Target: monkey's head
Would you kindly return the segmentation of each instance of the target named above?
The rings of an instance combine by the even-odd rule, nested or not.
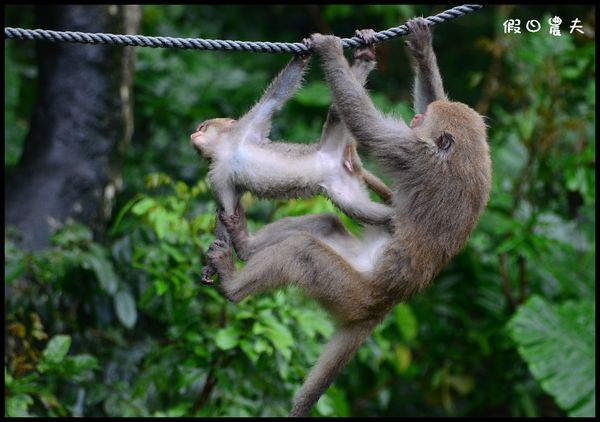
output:
[[[415,116],[411,124],[414,133],[426,146],[420,150],[429,152],[421,157],[424,159],[420,168],[427,176],[427,181],[444,196],[458,196],[469,197],[472,215],[478,215],[486,204],[491,186],[491,164],[485,124],[482,116],[474,110],[463,103],[439,100],[429,104],[425,114]],[[457,186],[462,187],[459,193]]]
[[[486,126],[482,117],[475,110],[462,103],[439,100],[429,104],[425,114],[417,114],[412,120],[410,125],[418,137],[429,143],[436,156],[443,160],[458,165],[489,165],[489,150],[487,142]]]
[[[195,149],[205,158],[211,158],[215,152],[219,147],[219,143],[226,138],[220,136],[237,121],[230,118],[214,118],[202,122],[197,128],[195,132],[190,135],[191,142]]]

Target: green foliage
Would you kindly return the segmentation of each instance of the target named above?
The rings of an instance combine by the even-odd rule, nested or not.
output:
[[[561,408],[567,410],[570,416],[595,416],[595,383],[591,375],[595,373],[595,305],[591,300],[571,301],[555,306],[538,296],[533,296],[522,306],[509,323],[511,334],[518,346],[519,353],[525,360],[534,376],[541,384],[542,388],[554,397]]]
[[[5,238],[6,341],[5,368],[6,416],[281,416],[287,414],[294,393],[334,329],[333,321],[315,304],[292,289],[256,296],[234,305],[197,281],[213,234],[215,204],[206,179],[207,164],[191,149],[188,136],[200,120],[226,115],[237,117],[250,107],[289,58],[276,55],[139,48],[135,80],[135,131],[123,168],[123,184],[109,229],[96,238],[85,225],[64,225],[53,235],[51,248],[33,253],[20,250],[10,229]],[[594,308],[589,299],[595,292],[595,44],[588,36],[552,37],[545,33],[502,34],[503,19],[520,16],[548,20],[540,7],[486,7],[482,11],[436,28],[435,46],[449,96],[476,106],[487,116],[493,165],[493,189],[487,209],[467,246],[422,294],[391,312],[317,404],[314,416],[481,416],[549,416],[593,414],[594,356]],[[348,36],[357,28],[387,29],[414,15],[431,15],[442,9],[428,6],[354,5],[247,7],[243,6],[145,6],[141,33],[151,35],[284,41],[296,41],[316,30]],[[17,163],[35,94],[33,44],[7,42],[5,52],[5,167]],[[300,143],[317,140],[331,96],[314,61],[304,87],[274,118],[272,136]],[[411,73],[400,41],[378,45],[379,69],[369,80],[370,94],[378,108],[409,121]],[[335,211],[354,234],[362,231],[357,223],[341,214],[324,198],[284,201],[267,201],[243,196],[250,232],[282,217]],[[592,7],[558,7],[551,13],[586,20]],[[368,168],[379,170],[362,154]]]
[[[4,79],[5,95],[5,109],[4,113],[5,129],[4,158],[6,166],[10,167],[15,165],[18,161],[23,145],[23,141],[28,129],[28,117],[31,105],[28,99],[24,98],[25,92],[22,85],[30,84],[36,72],[34,66],[29,63],[21,63],[17,62],[10,65],[5,65]],[[10,43],[5,46],[5,53],[15,57],[18,54],[23,54]]]
[[[31,368],[26,376],[20,377],[13,377],[10,370],[5,366],[5,387],[7,395],[5,412],[5,416],[18,417],[46,414],[52,416],[66,416],[72,413],[77,413],[75,408],[71,413],[55,394],[59,383],[73,383],[86,384],[93,376],[93,371],[98,369],[98,360],[94,356],[87,354],[81,354],[73,356],[67,356],[71,343],[71,337],[67,335],[56,335],[48,341],[40,356],[35,355],[33,364],[29,364]],[[27,343],[24,326],[14,322],[8,327],[12,332],[17,334],[17,338],[25,344]],[[20,370],[19,365],[23,365],[23,362],[11,361],[12,369]],[[38,329],[37,336],[45,338],[44,332]],[[43,410],[38,411],[40,405]],[[17,366],[13,366],[16,362]]]
[[[318,341],[332,335],[333,326],[318,307],[295,294],[280,292],[255,298],[236,306],[226,303],[214,289],[202,287],[197,281],[202,264],[198,252],[205,249],[212,239],[211,231],[214,224],[214,211],[197,213],[197,197],[208,192],[206,181],[202,179],[194,186],[174,181],[164,174],[152,174],[146,178],[146,189],[155,194],[139,194],[123,207],[111,227],[112,247],[105,248],[93,242],[90,230],[80,225],[65,226],[53,235],[53,249],[33,254],[20,251],[9,238],[5,254],[7,271],[30,276],[29,282],[22,287],[26,293],[11,305],[11,309],[30,308],[44,314],[49,325],[54,329],[67,324],[79,346],[94,353],[102,368],[96,374],[97,385],[80,384],[77,376],[73,380],[86,399],[80,403],[65,395],[61,414],[69,414],[66,408],[79,406],[79,411],[87,415],[222,415],[285,414],[287,406],[306,369],[319,353]],[[54,384],[66,373],[48,372],[62,361],[71,342],[71,338],[58,336],[43,352],[39,371]],[[11,393],[11,409],[37,415],[46,414],[27,398]],[[257,397],[257,385],[266,380],[274,387],[258,392],[270,397],[269,406],[239,397]],[[257,370],[234,387],[232,376],[250,365]],[[76,369],[82,369],[88,362],[84,355],[75,357]],[[218,400],[204,403],[202,391],[210,391]],[[10,373],[31,372],[31,367],[23,368],[15,363]],[[80,301],[87,296],[99,306],[91,309]],[[314,209],[323,208],[325,199],[314,199]],[[49,298],[58,298],[57,310],[52,312]],[[52,294],[40,296],[33,293],[46,287]],[[64,308],[71,309],[66,319],[56,312]],[[8,316],[19,321],[23,316],[14,310]],[[299,340],[312,345],[304,348],[294,347]],[[111,345],[99,353],[97,346],[105,342]],[[17,362],[20,355],[15,351],[11,358]],[[86,315],[85,319],[75,318],[76,314]],[[130,374],[124,380],[119,373]]]

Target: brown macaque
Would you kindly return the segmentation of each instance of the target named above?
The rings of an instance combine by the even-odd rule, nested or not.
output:
[[[293,58],[270,85],[259,102],[239,120],[224,118],[213,119],[203,122],[191,136],[192,143],[201,155],[211,160],[209,178],[219,206],[228,215],[235,211],[241,195],[247,190],[262,198],[280,199],[309,196],[322,193],[329,197],[334,204],[347,215],[369,224],[388,224],[393,210],[388,205],[372,201],[369,196],[367,186],[371,187],[383,200],[391,200],[391,190],[375,176],[363,168],[357,153],[355,142],[334,107],[330,109],[318,144],[298,144],[282,142],[271,142],[267,137],[270,131],[273,114],[282,107],[300,86],[304,70],[308,61],[308,55]],[[368,75],[375,67],[375,52],[372,46],[358,48],[354,53],[355,60],[351,72],[361,86],[365,83]],[[359,32],[367,42],[374,31],[370,30]]]
[[[225,242],[215,241],[209,249],[208,258],[218,271],[221,291],[231,301],[238,302],[252,294],[289,285],[297,285],[309,296],[314,298],[339,321],[340,325],[295,397],[290,416],[306,416],[340,371],[353,356],[364,340],[394,306],[424,289],[439,272],[463,247],[486,205],[491,185],[491,168],[485,123],[481,116],[465,104],[447,101],[433,49],[431,34],[424,18],[415,18],[407,23],[410,32],[407,46],[415,64],[414,107],[417,114],[409,127],[404,121],[383,115],[375,107],[360,82],[356,80],[344,56],[340,38],[313,33],[308,45],[320,58],[325,77],[332,91],[334,106],[354,137],[394,180],[392,202],[394,210],[390,231],[381,226],[366,228],[362,238],[357,238],[347,231],[339,219],[332,215],[314,215],[283,219],[266,226],[250,237],[247,233],[241,211],[231,214],[221,213],[221,219],[232,237],[233,243],[248,258],[245,266],[236,273],[231,249]]]

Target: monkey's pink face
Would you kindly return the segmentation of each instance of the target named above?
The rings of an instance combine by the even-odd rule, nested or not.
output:
[[[232,125],[236,121],[233,119],[227,119],[219,118],[217,119],[212,119],[202,122],[197,128],[195,132],[190,135],[190,138],[193,145],[198,151],[204,154],[208,154],[211,152],[206,150],[210,145],[219,139],[219,135],[222,130]]]
[[[193,145],[197,147],[202,147],[203,143],[205,137],[206,131],[209,125],[209,121],[203,121],[197,128],[195,132],[190,135],[190,139],[191,139]]]
[[[412,128],[414,128],[421,125],[423,122],[425,115],[426,114],[415,114],[415,115],[411,121],[410,126]]]

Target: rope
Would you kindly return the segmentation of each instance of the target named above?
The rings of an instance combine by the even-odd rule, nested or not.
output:
[[[20,28],[5,27],[4,34],[6,39],[35,40],[54,42],[69,42],[89,44],[108,44],[120,46],[130,46],[209,50],[240,51],[279,53],[307,54],[311,51],[302,43],[262,42],[202,39],[187,38],[153,37],[137,35],[120,35],[101,33],[90,33],[66,31],[57,31],[37,29],[31,30]],[[461,5],[426,18],[431,27],[465,15],[481,8],[483,5]],[[379,43],[400,36],[406,35],[410,32],[405,24],[379,32],[374,35],[374,43]],[[342,39],[343,48],[354,48],[364,45],[364,41],[357,37]]]

